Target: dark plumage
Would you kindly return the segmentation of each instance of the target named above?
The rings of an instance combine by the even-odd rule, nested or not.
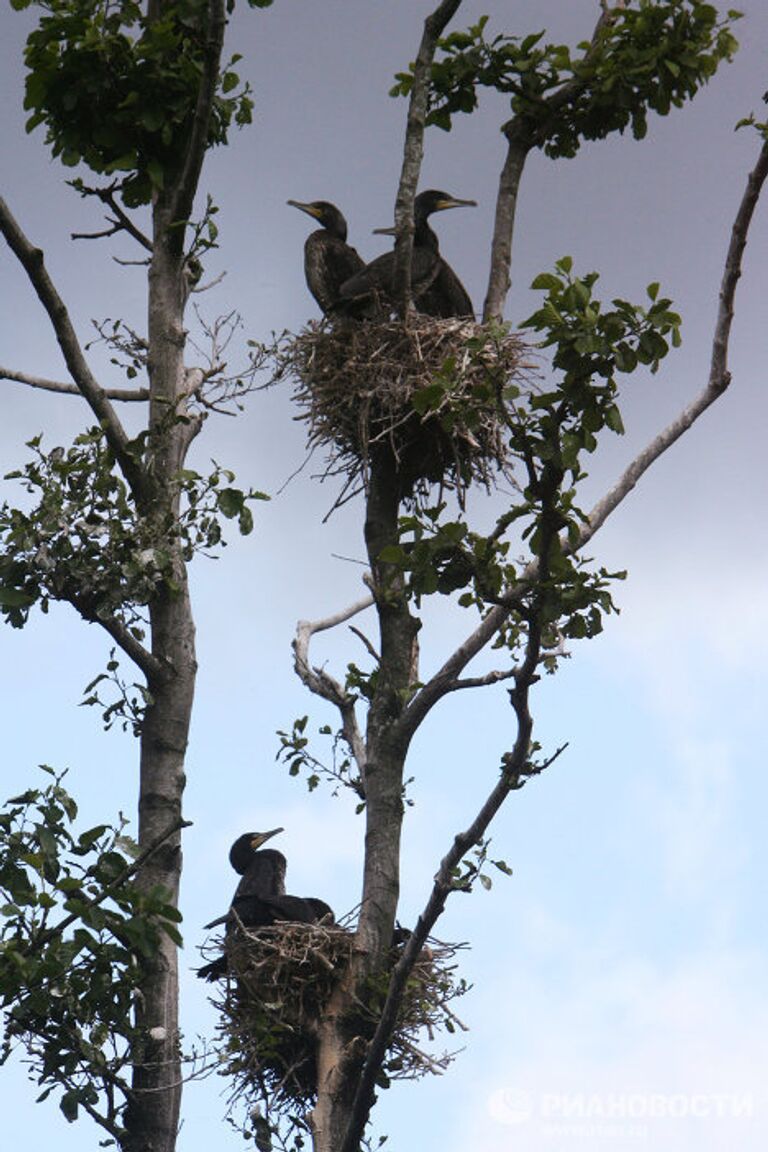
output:
[[[427,220],[433,213],[455,207],[476,205],[474,200],[463,200],[437,190],[427,190],[417,196],[414,203],[414,234],[411,273],[411,291],[416,308],[429,315],[445,318],[452,316],[471,316],[473,312],[471,302],[460,281],[448,264],[440,257],[438,239]],[[394,252],[389,252],[377,258],[341,285],[336,311],[350,312],[367,301],[380,301],[387,309],[393,305]],[[394,234],[393,227],[376,230],[383,234]]]
[[[440,256],[438,270],[434,279],[427,289],[415,300],[415,306],[419,312],[436,318],[447,319],[453,318],[470,319],[474,318],[474,311],[471,299],[459,278],[448,263]]]
[[[270,838],[284,829],[278,828],[264,833],[247,833],[239,837],[232,846],[228,857],[232,866],[242,877],[233,896],[229,911],[206,925],[206,930],[225,923],[229,932],[233,911],[244,927],[254,929],[280,923],[315,923],[327,918],[332,923],[335,915],[326,903],[314,897],[303,898],[285,894],[286,859],[280,852],[269,849],[260,852],[261,846]],[[196,971],[200,978],[213,982],[227,973],[227,958],[225,953]]]
[[[364,262],[355,249],[347,244],[347,222],[338,208],[330,202],[318,201],[306,203],[288,199],[288,204],[297,208],[319,221],[323,227],[309,234],[304,247],[304,266],[307,285],[324,314],[328,314],[337,302],[341,285],[365,267]]]

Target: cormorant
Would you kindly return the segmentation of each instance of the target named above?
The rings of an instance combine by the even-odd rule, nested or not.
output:
[[[288,199],[288,204],[301,210],[318,220],[323,227],[309,234],[304,247],[304,266],[307,285],[324,314],[328,314],[337,302],[341,285],[364,268],[365,264],[355,249],[347,244],[347,222],[338,208],[330,202],[320,201],[305,203]]]
[[[440,258],[438,238],[428,223],[429,216],[436,212],[462,206],[475,206],[477,201],[457,198],[439,190],[428,190],[419,194],[414,201],[414,235],[411,271],[411,289],[415,307],[426,314],[441,317],[473,315],[472,304],[460,281],[447,263]],[[391,307],[393,302],[394,252],[389,252],[377,258],[341,285],[337,312],[349,312],[367,301],[380,299]],[[377,229],[379,234],[394,234],[394,228]]]
[[[474,311],[471,299],[459,278],[448,263],[440,256],[437,275],[425,292],[416,299],[415,306],[419,312],[436,318],[448,319],[453,318],[474,319]]]
[[[233,910],[245,928],[267,927],[276,923],[316,923],[325,919],[334,922],[334,914],[326,903],[314,897],[303,898],[285,894],[286,859],[280,852],[271,849],[259,850],[266,841],[284,829],[279,828],[263,833],[246,833],[239,837],[232,846],[229,855],[231,865],[242,877],[233,896],[229,912],[205,925],[206,930],[225,923],[229,932]],[[200,978],[212,981],[224,976],[228,970],[226,952],[196,972]]]

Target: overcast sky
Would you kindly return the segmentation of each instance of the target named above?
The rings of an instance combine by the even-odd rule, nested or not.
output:
[[[457,1009],[469,1027],[462,1053],[446,1077],[384,1093],[375,1122],[397,1152],[630,1150],[758,1152],[768,1140],[768,981],[764,900],[766,865],[765,638],[768,622],[765,588],[766,268],[768,204],[762,204],[751,237],[731,341],[732,388],[643,482],[590,548],[601,565],[630,570],[603,638],[573,646],[572,659],[536,693],[536,736],[549,752],[567,740],[569,748],[547,775],[513,796],[494,828],[493,851],[515,870],[488,892],[455,898],[437,933],[471,943],[461,970],[474,987]],[[360,596],[361,506],[352,504],[323,523],[336,491],[313,480],[318,460],[280,491],[305,458],[288,387],[252,397],[240,419],[212,419],[194,447],[193,467],[217,460],[275,499],[256,510],[256,532],[193,570],[201,671],[188,765],[184,891],[183,1014],[188,1037],[213,1035],[217,1019],[194,976],[203,923],[224,910],[233,886],[227,846],[242,830],[283,825],[290,891],[317,894],[342,912],[358,903],[362,822],[347,799],[308,793],[275,762],[277,731],[308,711],[315,726],[335,720],[294,681],[289,648],[297,618],[328,616]],[[414,57],[429,4],[421,0],[278,0],[266,12],[237,11],[228,38],[256,95],[255,124],[210,158],[201,186],[220,206],[221,245],[205,271],[224,280],[198,300],[208,317],[239,310],[244,327],[229,362],[244,354],[244,341],[299,327],[317,311],[303,281],[302,247],[311,222],[284,201],[329,198],[348,215],[351,241],[370,259],[386,246],[371,230],[392,222],[406,105],[387,96],[393,75]],[[586,147],[570,162],[531,157],[521,191],[508,318],[517,323],[533,310],[532,277],[569,253],[578,272],[600,271],[600,294],[642,300],[647,283],[658,279],[682,314],[684,343],[655,378],[638,377],[625,384],[626,437],[607,440],[590,467],[589,502],[706,381],[719,279],[730,225],[758,146],[753,132],[733,132],[737,119],[761,108],[767,83],[768,5],[744,0],[739,52],[690,107],[651,124],[642,144],[623,137]],[[4,739],[2,798],[30,781],[39,762],[67,768],[86,823],[135,810],[136,748],[122,733],[103,733],[93,710],[78,708],[83,686],[101,670],[109,647],[102,634],[56,608],[20,632],[0,633],[0,718]],[[144,275],[111,260],[135,255],[127,243],[71,243],[69,233],[100,228],[98,213],[64,186],[65,172],[23,128],[21,51],[32,17],[0,10],[2,192],[32,240],[45,249],[48,266],[86,341],[92,318],[121,317],[143,327]],[[448,699],[415,740],[409,774],[416,776],[405,832],[401,922],[411,923],[425,899],[438,861],[492,784],[500,756],[515,738],[507,696],[500,690]],[[478,115],[427,136],[422,184],[478,201],[478,207],[437,218],[441,247],[480,309],[485,287],[496,183],[503,156],[504,102],[485,97]],[[0,364],[60,378],[65,371],[45,318],[11,255],[0,252]],[[91,420],[84,404],[1,381],[0,472],[25,460],[24,442],[42,431],[49,447],[66,442]],[[0,1074],[1,1146],[91,1152],[102,1135],[85,1121],[69,1128],[52,1102],[36,1107],[20,1064]],[[573,44],[589,35],[599,6],[592,0],[464,0],[455,28],[489,11],[492,30],[524,35],[542,29]],[[214,1077],[187,1087],[179,1152],[242,1148],[238,1134],[222,1128],[226,1086]],[[424,645],[425,674],[451,649],[465,623],[440,608]],[[333,671],[362,652],[332,636],[316,650]],[[98,347],[91,355],[105,386],[121,382]],[[486,517],[491,509],[477,496],[469,511]]]

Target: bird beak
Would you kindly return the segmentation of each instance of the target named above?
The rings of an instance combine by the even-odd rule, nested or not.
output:
[[[251,841],[250,845],[253,850],[257,850],[259,848],[269,839],[285,830],[281,827],[263,833],[255,833]]]
[[[438,201],[435,210],[438,211],[464,206],[477,206],[477,202],[470,199],[462,199],[450,197],[445,199]]]
[[[286,204],[293,206],[318,219],[319,219],[321,214],[319,210],[310,203],[304,203],[289,199]]]
[[[463,199],[451,197],[447,197],[437,202],[434,211],[440,211],[463,206],[477,206],[477,201],[470,199]],[[373,234],[390,235],[396,235],[397,231],[395,226],[391,226],[386,228],[378,228],[373,230]]]

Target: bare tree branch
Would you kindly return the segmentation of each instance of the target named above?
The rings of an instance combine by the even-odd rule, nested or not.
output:
[[[579,538],[577,547],[582,546],[596,533],[608,517],[632,490],[642,475],[726,390],[731,380],[727,365],[728,348],[733,315],[736,288],[741,275],[743,257],[750,224],[768,173],[768,139],[762,145],[757,163],[751,172],[733,224],[720,288],[718,312],[714,334],[709,378],[705,388],[630,464],[617,483],[593,508]]]
[[[736,288],[740,276],[750,223],[768,173],[768,141],[764,141],[757,163],[748,178],[747,185],[733,223],[719,295],[719,308],[713,340],[711,367],[707,385],[696,399],[637,455],[608,493],[594,506],[574,543],[562,542],[564,552],[574,552],[585,545],[629,494],[645,471],[695,422],[728,387],[731,378],[727,369],[727,355]],[[404,738],[409,739],[434,705],[456,687],[457,679],[465,667],[491,641],[512,611],[520,605],[522,597],[539,575],[538,561],[533,561],[525,568],[517,582],[507,590],[481,623],[448,658],[437,672],[422,687],[408,705],[398,722]]]
[[[71,233],[71,239],[96,239],[109,236],[121,231],[125,231],[143,247],[148,251],[152,252],[152,245],[150,240],[133,222],[119,203],[115,195],[118,184],[114,182],[106,188],[102,188],[87,186],[80,182],[71,182],[83,197],[92,196],[96,197],[108,206],[114,215],[115,219],[107,218],[111,229],[98,233]]]
[[[342,734],[348,745],[363,780],[367,761],[365,743],[358,726],[353,697],[349,695],[338,681],[323,669],[313,668],[309,661],[309,644],[316,633],[327,630],[345,622],[374,604],[373,596],[367,596],[348,608],[330,617],[314,622],[303,620],[298,622],[295,638],[292,645],[294,652],[294,665],[297,675],[310,691],[334,704],[340,712],[342,723]]]
[[[141,498],[146,491],[147,482],[143,468],[131,448],[129,438],[109,400],[91,372],[83,353],[66,308],[45,267],[43,252],[32,245],[15,219],[5,201],[0,196],[0,228],[9,246],[19,260],[47,313],[73,380],[90,406],[103,429],[121,469],[135,496]]]
[[[414,66],[413,79],[409,102],[402,168],[395,207],[395,223],[397,239],[395,244],[394,299],[398,302],[402,317],[406,315],[411,303],[411,269],[414,231],[413,210],[423,156],[423,142],[427,109],[430,72],[438,39],[460,6],[462,0],[443,0],[426,19],[421,42]]]
[[[0,378],[23,384],[32,388],[53,392],[61,394],[83,396],[81,389],[75,384],[52,380],[25,373],[20,372],[0,366]],[[146,401],[149,397],[149,390],[145,388],[137,389],[104,389],[102,394],[110,400],[129,401]]]
[[[480,687],[484,687],[508,680],[513,678],[515,674],[515,669],[509,669],[505,670],[494,670],[482,676],[459,679],[453,681],[450,687],[449,691],[455,691]]]
[[[67,599],[86,621],[100,625],[144,674],[150,685],[169,670],[136,638],[127,625],[116,617],[99,615],[93,608],[87,597],[74,595]]]

